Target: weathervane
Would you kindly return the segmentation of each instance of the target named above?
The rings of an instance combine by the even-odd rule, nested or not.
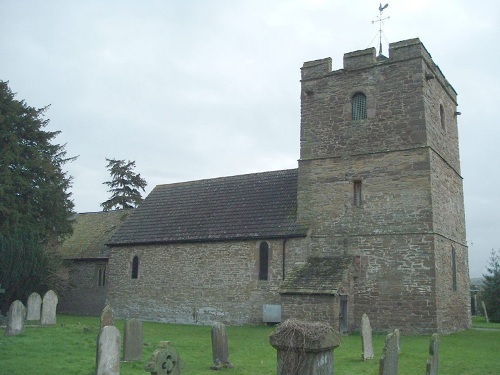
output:
[[[390,16],[383,18],[382,15],[383,11],[389,6],[389,4],[385,4],[383,7],[381,2],[380,4],[379,9],[379,11],[380,13],[376,20],[372,21],[372,24],[376,23],[374,22],[379,22],[379,38],[380,44],[379,51],[379,55],[382,55],[382,25],[383,21],[390,18]]]

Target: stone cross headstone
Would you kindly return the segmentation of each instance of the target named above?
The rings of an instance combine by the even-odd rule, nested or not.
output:
[[[489,323],[489,320],[487,311],[484,301],[480,302],[482,303],[482,305],[486,321],[486,323]]]
[[[142,361],[142,351],[143,339],[142,322],[135,318],[125,321],[124,330],[124,338],[123,345],[124,361]]]
[[[379,364],[379,375],[398,375],[399,345],[399,330],[397,333],[395,329],[395,332],[388,334],[385,340],[385,343],[382,354]]]
[[[114,325],[114,312],[110,305],[106,305],[103,310],[101,314],[100,320],[101,322],[101,329],[105,327],[105,326]]]
[[[58,298],[55,292],[50,290],[45,293],[42,304],[41,325],[52,325],[56,324],[56,311],[58,302]]]
[[[361,325],[362,347],[362,357],[363,361],[369,360],[374,358],[374,355],[372,341],[372,330],[368,316],[363,313]]]
[[[41,297],[38,293],[34,292],[29,296],[27,304],[27,316],[26,320],[32,320],[32,321],[41,319],[41,313],[42,299]]]
[[[150,359],[144,366],[145,371],[149,372],[153,375],[180,375],[182,366],[182,361],[175,349],[171,345],[169,341],[163,341],[159,343],[158,348],[153,353]]]
[[[328,323],[314,322],[308,322],[289,319],[282,323],[269,337],[270,343],[273,347],[277,349],[277,374],[324,375],[332,375],[334,368],[334,357],[333,353],[334,349],[340,345],[340,335]]]
[[[96,375],[120,375],[120,353],[121,349],[120,342],[120,334],[118,329],[113,326],[105,326],[101,331],[98,338],[98,342],[96,364]]]
[[[213,359],[213,365],[210,369],[218,370],[222,368],[231,368],[232,366],[229,361],[228,346],[228,341],[227,337],[226,328],[224,324],[219,322],[213,324],[211,332],[212,347]]]
[[[6,336],[13,336],[18,335],[24,332],[24,324],[26,311],[25,307],[21,301],[17,300],[10,305],[8,314],[8,318],[7,325],[5,333]]]
[[[438,360],[439,344],[440,340],[439,339],[439,335],[435,332],[431,337],[430,341],[429,350],[429,356],[427,360],[426,367],[426,375],[438,375]]]

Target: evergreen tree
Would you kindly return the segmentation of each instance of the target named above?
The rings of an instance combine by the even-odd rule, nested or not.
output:
[[[50,121],[43,118],[48,107],[37,109],[29,106],[23,101],[14,100],[14,96],[6,82],[0,81],[0,234],[7,235],[11,234],[15,231],[25,231],[36,232],[43,242],[71,233],[71,223],[68,219],[74,206],[70,198],[71,194],[67,191],[71,186],[71,180],[62,169],[64,164],[75,158],[66,158],[65,146],[53,143],[54,138],[60,133],[42,130]]]
[[[500,254],[492,250],[487,270],[489,274],[483,275],[484,279],[484,288],[482,292],[482,297],[485,303],[489,318],[491,322],[500,322]]]
[[[142,202],[142,197],[139,189],[145,190],[147,183],[141,176],[133,171],[135,167],[135,161],[130,161],[111,159],[106,159],[108,162],[107,168],[110,172],[112,180],[103,183],[111,189],[107,191],[111,193],[111,198],[101,204],[103,211],[107,211],[115,209],[127,209],[136,207]]]
[[[64,164],[75,158],[66,158],[65,146],[52,142],[59,133],[42,130],[50,122],[43,117],[48,107],[37,109],[29,106],[23,101],[16,100],[7,83],[0,80],[0,283],[6,290],[5,294],[0,294],[0,307],[4,312],[14,300],[19,299],[25,301],[27,296],[36,290],[41,294],[49,288],[60,290],[60,280],[57,276],[60,269],[60,258],[50,250],[51,246],[72,231],[71,215],[74,206],[68,191],[71,185],[71,179],[63,170]]]

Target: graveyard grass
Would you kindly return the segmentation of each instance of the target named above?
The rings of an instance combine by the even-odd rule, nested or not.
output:
[[[275,328],[266,326],[226,327],[229,343],[229,359],[234,368],[216,372],[208,368],[212,365],[211,336],[211,327],[143,322],[143,358],[142,362],[121,363],[121,375],[148,374],[143,368],[144,364],[150,357],[159,341],[170,340],[184,362],[182,375],[226,374],[231,375],[276,375],[276,350],[269,345],[268,337]],[[58,315],[57,325],[49,327],[27,327],[22,335],[10,337],[0,335],[0,374],[18,375],[35,373],[40,375],[62,373],[66,374],[95,375],[96,339],[100,324],[99,318]],[[441,336],[439,359],[439,375],[495,375],[500,373],[500,324],[489,324],[490,330],[472,330]],[[361,338],[359,334],[352,334],[342,338],[342,345],[335,350],[335,375],[343,375],[378,374],[378,364],[385,336],[381,334],[374,334],[373,341],[375,359],[365,362],[361,361]],[[427,336],[401,336],[400,346],[399,375],[424,375],[428,351],[430,335]],[[117,320],[115,324],[123,336],[123,320]],[[483,326],[482,318],[475,318],[474,325]]]

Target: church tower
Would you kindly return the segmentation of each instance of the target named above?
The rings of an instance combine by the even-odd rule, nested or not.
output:
[[[309,227],[307,253],[312,256],[352,256],[356,263],[353,286],[348,296],[353,307],[353,328],[360,324],[362,313],[367,313],[375,330],[398,328],[405,333],[446,332],[469,328],[470,324],[468,265],[462,180],[460,173],[457,121],[457,95],[418,38],[389,44],[389,57],[377,56],[374,48],[344,54],[343,69],[332,71],[331,58],[303,63],[301,84],[301,145],[298,178],[298,222]]]

